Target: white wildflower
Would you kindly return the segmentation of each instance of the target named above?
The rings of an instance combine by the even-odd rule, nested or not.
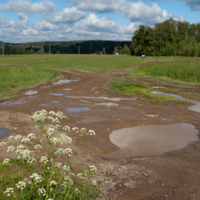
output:
[[[57,182],[52,180],[51,182],[50,180],[50,186],[53,187],[51,186],[56,186],[57,184]]]
[[[48,128],[47,131],[47,135],[50,136],[54,133],[55,129],[53,128]]]
[[[88,130],[85,128],[81,128],[81,132],[86,132]]]
[[[27,137],[29,139],[36,139],[36,137],[34,133],[29,133]]]
[[[61,144],[68,143],[72,143],[72,138],[65,135],[61,135],[59,138]]]
[[[59,168],[62,166],[62,163],[58,162],[57,163],[56,161],[55,166]]]
[[[64,178],[67,184],[72,185],[73,185],[73,183],[72,179],[71,179],[67,177]]]
[[[27,159],[27,163],[32,164],[36,162],[36,159],[33,157],[31,157]]]
[[[22,143],[26,143],[30,141],[30,138],[25,137],[24,136],[21,140]]]
[[[62,148],[58,148],[56,152],[53,154],[58,155],[62,155],[64,153],[64,149]]]
[[[39,196],[46,196],[46,190],[43,188],[39,189],[38,188],[38,192]]]
[[[64,168],[62,169],[69,172],[70,170],[70,166],[69,165],[65,165],[61,168]]]
[[[40,162],[44,163],[45,164],[49,161],[47,156],[42,156],[40,160]]]
[[[76,194],[80,194],[82,192],[77,188],[76,187],[75,192]]]
[[[90,137],[91,136],[96,134],[94,130],[89,130]]]
[[[61,119],[67,118],[61,111],[57,111],[59,112],[55,113],[56,116]]]
[[[7,144],[7,142],[0,142],[0,146],[6,146]]]
[[[38,150],[38,149],[42,149],[42,146],[39,144],[37,144],[33,147]]]
[[[8,159],[4,159],[3,164],[8,164],[10,161],[10,159],[6,158]]]
[[[32,179],[37,183],[41,183],[43,179],[42,180],[42,176],[38,175],[37,173],[33,173],[30,177]]]
[[[31,151],[29,150],[18,150],[17,149],[16,154],[18,154],[18,158],[20,158],[25,159],[30,158]]]
[[[14,146],[8,146],[7,149],[8,147],[7,152],[12,152],[16,149],[15,148]]]
[[[46,200],[54,200],[50,198],[49,198]]]
[[[64,150],[63,153],[63,154],[67,154],[68,156],[72,156],[71,155],[73,152],[71,148],[68,148]]]
[[[89,165],[90,171],[97,172],[97,168],[93,165],[91,165],[90,167]]]
[[[50,110],[49,115],[55,115],[57,114],[53,111],[51,111]]]
[[[69,126],[65,126],[64,129],[65,131],[69,131],[70,133],[70,127]]]
[[[29,117],[29,119],[37,122],[46,120],[48,118],[46,117],[48,113],[47,111],[43,109],[44,110],[38,111],[36,111],[33,115]]]
[[[21,150],[25,148],[24,145],[19,145],[18,147],[17,145],[17,150]]]
[[[58,144],[59,142],[59,141],[56,137],[52,137],[50,140],[50,142],[54,144]]]
[[[14,188],[6,188],[6,191],[4,191],[4,194],[8,196],[9,196],[14,193]]]
[[[8,140],[13,140],[14,138],[14,136],[10,136],[9,135]]]
[[[17,134],[14,138],[15,141],[20,141],[22,137],[19,133],[18,136]]]
[[[92,183],[95,187],[96,183],[97,185],[96,180],[92,180]]]
[[[75,131],[80,129],[77,127],[73,127],[72,130]]]
[[[23,190],[26,186],[26,182],[22,181],[20,183],[19,181],[16,185],[17,188]]]

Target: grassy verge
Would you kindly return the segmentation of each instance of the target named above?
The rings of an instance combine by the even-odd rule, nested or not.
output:
[[[200,62],[200,58],[188,58],[178,57],[178,58],[165,62],[153,63],[155,64],[149,65],[141,65],[140,67],[136,68],[135,68],[126,74],[127,75],[137,75],[145,77],[145,76],[156,77],[166,77],[175,80],[183,81],[187,82],[200,83],[200,68],[199,64]]]
[[[160,95],[151,93],[154,89],[150,88],[153,86],[140,83],[134,83],[127,81],[120,81],[115,79],[110,82],[110,88],[111,90],[124,95],[128,96],[132,95],[136,95],[143,99],[149,100],[157,102],[170,103],[172,102],[180,104],[187,104],[187,102],[185,101],[179,100],[176,98],[166,95]]]
[[[63,55],[64,54],[58,55],[48,55],[44,54],[46,55],[12,55],[1,57],[0,63],[7,64],[11,64],[29,66],[49,68],[71,69],[76,70],[82,70],[90,72],[96,72],[109,69],[121,68],[126,67],[133,66],[144,63],[145,62],[155,60],[168,60],[172,58],[162,57],[148,57],[145,59],[140,58],[142,57],[137,57],[122,55],[117,56],[113,55],[73,55],[69,54]]]
[[[55,79],[57,79],[62,76],[60,73],[48,69],[44,69],[25,67],[16,67],[0,66],[0,100],[7,98],[12,95],[16,94],[17,91],[35,86],[39,84],[45,83]]]

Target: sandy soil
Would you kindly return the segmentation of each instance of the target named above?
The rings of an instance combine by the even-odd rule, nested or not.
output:
[[[196,200],[200,199],[200,181],[199,177],[200,173],[200,142],[198,141],[191,144],[186,148],[159,155],[148,157],[130,157],[122,159],[114,159],[106,155],[114,151],[118,151],[120,149],[109,141],[109,136],[113,130],[137,126],[154,125],[163,125],[179,123],[191,123],[200,131],[200,113],[188,110],[188,105],[183,105],[153,102],[138,99],[134,100],[125,100],[128,98],[108,90],[109,82],[112,78],[121,77],[121,74],[133,68],[129,68],[109,70],[92,74],[91,73],[76,71],[62,71],[64,79],[73,80],[69,83],[53,85],[54,84],[39,86],[30,90],[38,93],[31,95],[26,95],[27,90],[21,92],[13,98],[0,103],[0,128],[5,128],[11,130],[13,135],[18,134],[22,134],[26,135],[31,132],[40,133],[35,128],[34,124],[28,121],[27,117],[31,115],[38,110],[44,109],[64,112],[69,118],[63,123],[71,127],[85,127],[96,131],[96,136],[88,138],[82,147],[78,159],[78,164],[82,166],[90,164],[94,164],[98,166],[99,172],[95,178],[104,191],[112,198],[117,200],[130,199],[144,200],[149,199],[190,200]],[[5,158],[9,155],[0,147],[1,154],[0,158]],[[8,136],[0,139],[0,141],[6,140]],[[154,117],[149,117],[145,115],[157,115]],[[112,98],[126,98],[124,99],[114,99]],[[200,92],[196,88],[195,92]],[[105,103],[111,103],[106,106]]]

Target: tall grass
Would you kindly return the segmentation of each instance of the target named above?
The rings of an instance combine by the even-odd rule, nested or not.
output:
[[[200,83],[200,58],[184,58],[180,57],[182,58],[177,58],[176,60],[172,60],[167,62],[163,62],[157,63],[150,65],[143,65],[137,68],[138,69],[133,69],[130,73],[130,74],[134,74],[136,73],[140,75],[146,76],[154,76],[167,77],[172,79],[177,80],[183,81],[190,82]]]
[[[82,70],[90,72],[96,72],[108,69],[122,68],[125,67],[133,66],[144,63],[145,62],[153,60],[162,60],[167,58],[161,57],[148,57],[145,59],[140,58],[142,57],[137,57],[122,55],[117,56],[113,55],[75,55],[69,54],[53,55],[48,55],[44,54],[46,55],[18,55],[0,56],[0,63],[9,64],[21,65],[38,67],[53,68],[69,69],[78,70]]]
[[[47,82],[53,79],[63,76],[59,73],[48,69],[44,69],[25,67],[16,67],[0,66],[0,100],[6,97],[4,96],[13,92],[17,92],[18,90],[28,88],[32,86]]]

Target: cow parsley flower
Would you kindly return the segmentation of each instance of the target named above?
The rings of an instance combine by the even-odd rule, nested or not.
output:
[[[10,195],[14,193],[14,188],[6,188],[6,191],[4,191],[4,194],[8,196],[12,196]]]
[[[39,189],[38,188],[38,192],[39,196],[46,196],[46,190],[43,188]]]
[[[57,182],[52,180],[51,182],[50,180],[50,186],[53,187],[51,186],[56,186],[57,184]]]
[[[16,149],[15,148],[14,146],[8,146],[7,149],[8,147],[7,152],[12,152]]]
[[[38,150],[38,149],[42,149],[42,146],[39,144],[37,144],[33,147]]]
[[[92,180],[92,183],[95,187],[96,183],[97,185],[96,180]]]
[[[26,182],[22,181],[20,183],[19,181],[16,185],[17,188],[23,190],[26,186]]]
[[[95,172],[97,172],[97,168],[93,165],[91,165],[90,167],[89,165],[90,171]]]
[[[8,164],[10,161],[10,159],[6,158],[8,159],[4,159],[3,164]]]

